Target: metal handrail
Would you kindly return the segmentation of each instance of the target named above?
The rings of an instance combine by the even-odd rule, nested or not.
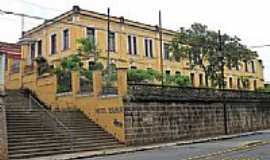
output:
[[[30,100],[33,100],[47,115],[54,121],[63,128],[69,137],[70,143],[70,147],[72,151],[73,149],[73,143],[72,141],[73,137],[71,131],[54,115],[47,110],[43,104],[42,104],[37,100],[30,94],[29,95],[29,109],[33,108],[32,107],[32,101]]]

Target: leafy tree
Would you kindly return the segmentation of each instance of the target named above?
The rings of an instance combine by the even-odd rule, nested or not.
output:
[[[35,59],[35,60],[37,64],[37,69],[38,75],[42,75],[46,73],[50,73],[51,71],[51,69],[48,63],[47,59],[41,56],[40,56]]]
[[[257,54],[246,47],[245,45],[241,44],[241,39],[236,36],[232,37],[226,34],[221,35],[223,58],[219,50],[219,35],[217,31],[208,30],[207,26],[199,23],[193,23],[189,29],[181,28],[175,35],[170,45],[170,50],[173,54],[173,58],[177,61],[181,61],[181,58],[189,61],[190,69],[198,68],[202,68],[205,72],[206,78],[211,80],[213,85],[217,85],[221,86],[225,83],[222,79],[221,70],[223,65],[229,68],[238,66],[240,62],[244,61],[248,61],[257,57]],[[208,83],[208,81],[205,82]]]
[[[98,59],[99,52],[100,52],[94,40],[90,38],[80,38],[82,39],[78,39],[77,42],[79,45],[78,52],[80,56],[81,54],[81,56],[86,58],[87,59],[91,58],[89,57],[94,57],[94,59],[95,63]]]

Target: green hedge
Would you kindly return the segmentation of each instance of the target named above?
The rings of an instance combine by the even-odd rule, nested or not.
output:
[[[142,70],[144,69],[129,69],[128,72],[127,77],[128,81],[139,83],[152,83],[156,81],[157,82],[161,82],[162,78],[162,76],[160,72],[152,69]],[[191,84],[190,80],[188,76],[176,75],[168,75],[164,74],[164,83],[167,85],[187,86],[191,86]]]

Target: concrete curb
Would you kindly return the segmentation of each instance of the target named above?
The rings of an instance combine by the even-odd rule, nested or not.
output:
[[[204,138],[193,140],[183,141],[179,141],[170,143],[166,143],[151,145],[135,147],[130,147],[122,148],[107,150],[98,151],[84,152],[69,154],[58,155],[47,157],[43,157],[28,159],[31,160],[66,160],[77,159],[88,158],[104,156],[109,155],[114,155],[119,154],[130,153],[138,151],[143,151],[156,149],[173,146],[178,146],[192,144],[199,143],[203,143],[213,141],[223,140],[236,138],[254,135],[262,134],[266,132],[270,132],[270,130],[264,130],[262,131],[248,132],[244,133],[228,135],[224,135],[215,137]]]

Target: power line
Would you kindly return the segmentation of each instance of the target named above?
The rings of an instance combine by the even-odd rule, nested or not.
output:
[[[35,3],[24,0],[14,0],[21,3],[23,3],[34,6],[40,8],[50,10],[56,12],[63,12],[61,10],[53,8],[43,6]]]
[[[47,24],[55,22],[56,23],[60,23],[62,24],[74,26],[86,28],[90,26],[82,24],[72,22],[56,20],[54,19],[47,19],[42,17],[34,16],[27,14],[17,13],[9,11],[5,11],[0,9],[0,15],[1,13],[1,12],[5,14],[18,16],[23,17],[31,18],[33,19],[44,20],[48,23],[45,25],[49,25]],[[124,34],[129,34],[131,33],[120,31],[114,31],[115,33]],[[94,29],[102,31],[107,31],[107,30],[101,27],[97,27]],[[145,37],[145,35],[143,34],[133,33],[133,35],[135,35],[139,37]],[[154,37],[148,37],[153,39],[157,39],[155,40],[159,39],[157,38],[153,36]],[[162,40],[166,41],[165,39]]]
[[[56,21],[53,19],[49,19],[38,16],[35,16],[27,14],[14,12],[0,9],[0,16],[1,14],[12,15],[22,17],[22,25],[25,25],[23,24],[24,22],[24,18],[29,18],[39,20],[44,20],[48,22],[54,22],[61,23],[63,24],[76,26],[81,27],[89,27],[89,26],[81,24],[74,23],[72,22]],[[251,48],[259,48],[270,47],[270,44],[265,44],[267,45],[260,45],[252,46],[248,46]],[[140,37],[144,37],[144,35],[134,34]],[[104,30],[106,29],[100,28],[95,28],[98,30]],[[123,32],[121,33],[127,34],[129,33]],[[153,38],[156,39],[158,38]]]
[[[267,45],[260,45],[254,46],[250,46],[250,48],[261,48],[270,47],[270,44],[265,44]]]
[[[42,20],[47,20],[45,18],[37,16],[34,16],[22,13],[17,13],[10,11],[8,11],[0,9],[0,13],[6,14],[9,15],[13,15],[23,17],[25,17],[33,19]]]

